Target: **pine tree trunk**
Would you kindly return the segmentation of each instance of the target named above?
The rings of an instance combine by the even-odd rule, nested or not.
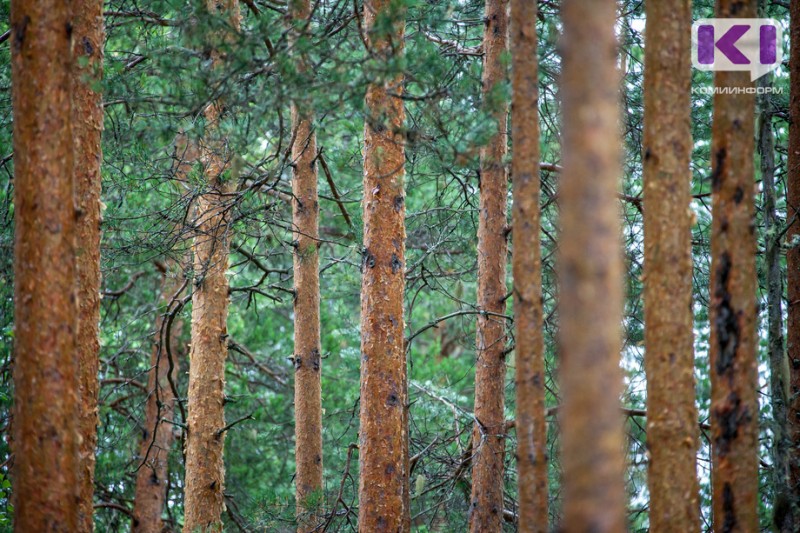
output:
[[[648,484],[650,495],[650,527],[653,532],[698,531],[700,524],[699,490],[696,472],[696,456],[699,438],[695,398],[692,293],[691,220],[691,108],[690,95],[691,75],[690,54],[691,0],[647,3],[645,59],[643,160],[645,256],[644,263],[645,339],[645,367],[647,378],[647,442],[650,458],[648,465]]]
[[[485,110],[493,115],[498,130],[486,146],[481,149],[480,166],[480,201],[478,235],[478,274],[477,307],[486,314],[478,314],[476,340],[475,405],[474,412],[477,421],[473,430],[474,447],[471,501],[469,521],[471,532],[501,531],[504,506],[503,502],[505,430],[504,402],[505,398],[505,363],[506,325],[503,317],[506,308],[507,218],[507,178],[504,159],[507,152],[507,105],[505,101],[495,109],[490,107],[508,74],[500,58],[507,50],[508,16],[508,0],[485,0],[484,54],[482,89]]]
[[[193,246],[195,279],[193,284],[190,363],[188,401],[188,427],[186,448],[185,503],[184,532],[222,532],[221,516],[224,509],[224,462],[223,458],[225,417],[224,406],[225,362],[227,358],[227,321],[229,298],[229,285],[226,275],[230,245],[229,225],[232,217],[232,208],[225,196],[232,191],[232,181],[222,174],[228,170],[230,158],[226,152],[225,141],[219,137],[218,126],[223,113],[223,104],[218,101],[209,105],[205,112],[206,126],[205,137],[200,147],[207,187],[197,200],[196,234]],[[208,1],[207,8],[210,13],[217,13],[229,18],[235,32],[241,27],[238,0]],[[212,54],[213,65],[217,68],[225,59],[216,49]]]
[[[754,216],[754,94],[715,94],[714,99],[714,114],[712,136],[712,254],[710,296],[710,357],[712,396],[711,400],[713,513],[715,531],[758,531],[757,499],[758,483],[758,423],[756,335],[756,290]],[[756,17],[756,1],[718,0],[716,17]],[[745,72],[716,72],[715,87],[750,87],[749,74]]]
[[[617,199],[618,185],[622,172],[620,164],[620,115],[618,105],[619,77],[616,62],[617,43],[614,32],[617,4],[612,0],[564,0],[562,7],[563,32],[562,45],[563,172],[559,198],[561,210],[560,267],[560,371],[563,406],[561,413],[565,532],[617,532],[626,530],[626,494],[624,484],[624,436],[619,404],[621,388],[620,358],[622,310],[623,306],[620,225]]]
[[[364,184],[363,217],[364,223],[361,302],[361,363],[359,461],[359,531],[409,531],[408,494],[407,374],[404,341],[404,315],[403,303],[405,265],[404,118],[403,101],[395,96],[403,93],[403,77],[401,73],[389,73],[385,79],[374,79],[367,88],[364,136]],[[385,64],[403,53],[404,11],[396,0],[365,0],[364,5],[364,26],[371,56]]]
[[[292,126],[295,140],[292,149],[293,186],[294,268],[295,297],[294,302],[295,429],[296,493],[296,511],[298,519],[298,533],[313,531],[318,525],[319,517],[316,512],[321,502],[323,470],[322,451],[321,360],[320,325],[319,236],[319,211],[316,160],[316,134],[313,128],[313,115],[306,102],[298,98],[292,105]],[[309,0],[290,0],[289,7],[294,30],[299,32],[307,25],[311,10]],[[298,60],[298,72],[310,74],[305,55]]]
[[[77,259],[78,281],[79,323],[77,342],[78,346],[81,402],[80,455],[81,459],[79,511],[80,531],[93,532],[93,501],[95,454],[97,442],[98,409],[99,333],[101,275],[100,271],[101,179],[100,171],[102,160],[101,141],[104,115],[101,94],[95,86],[102,78],[104,39],[103,4],[101,0],[75,2],[72,40],[73,45],[72,106],[73,120],[75,180],[76,201],[79,211],[77,222]]]
[[[184,283],[182,279],[183,268],[171,259],[165,268],[157,317],[155,323],[155,340],[151,356],[151,369],[148,373],[148,394],[145,410],[145,422],[138,460],[141,464],[136,476],[132,529],[134,533],[158,533],[163,529],[162,514],[165,507],[169,456],[174,439],[174,425],[168,422],[174,420],[176,398],[169,381],[177,382],[181,360],[185,354],[180,345],[180,333],[184,324],[178,317],[173,321],[168,331],[164,320],[165,314],[174,298],[180,297]]]
[[[776,210],[776,200],[774,138],[770,97],[766,93],[758,96],[759,114],[758,146],[763,196],[763,212],[765,227],[765,263],[767,292],[768,338],[768,347],[770,374],[770,403],[772,411],[772,429],[773,439],[771,452],[773,468],[771,479],[773,488],[773,520],[778,533],[789,533],[793,532],[792,513],[783,511],[792,509],[788,504],[789,444],[787,432],[788,374],[783,343],[783,323],[782,308],[783,288],[780,255],[780,241],[777,237],[779,222]],[[772,87],[773,77],[771,73],[758,79],[759,87]]]
[[[512,210],[513,246],[512,264],[514,293],[516,388],[516,419],[519,504],[518,531],[523,532],[548,532],[548,470],[546,448],[547,441],[545,411],[545,380],[542,305],[540,229],[539,129],[538,122],[538,70],[536,20],[537,4],[527,0],[511,0],[510,28],[512,59],[512,138],[514,149],[512,160],[513,204]]]
[[[14,209],[15,231],[14,254],[14,307],[15,318],[13,378],[15,391],[12,426],[14,527],[16,532],[77,532],[80,526],[77,487],[80,479],[79,435],[81,418],[77,340],[78,321],[74,168],[71,98],[73,69],[70,32],[73,24],[69,3],[40,0],[14,0],[11,4],[11,33],[14,160]]]
[[[793,244],[786,253],[787,271],[787,350],[789,379],[788,388],[789,405],[787,410],[789,447],[789,472],[790,495],[789,502],[795,502],[792,511],[795,531],[800,531],[800,499],[800,246]],[[800,2],[790,2],[791,31],[790,40],[792,44],[790,51],[790,116],[787,182],[787,214],[786,223],[789,227],[786,236],[786,242],[795,243],[800,239],[800,43]]]

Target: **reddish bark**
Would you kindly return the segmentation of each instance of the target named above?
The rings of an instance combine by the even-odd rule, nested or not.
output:
[[[619,403],[621,377],[619,368],[623,301],[620,226],[617,198],[621,153],[618,99],[619,78],[616,61],[617,43],[614,32],[617,4],[612,0],[564,0],[562,4],[563,35],[562,48],[563,169],[559,199],[561,210],[560,275],[560,340],[563,407],[561,411],[564,506],[564,532],[617,532],[626,530],[626,495],[624,483],[624,435]]]

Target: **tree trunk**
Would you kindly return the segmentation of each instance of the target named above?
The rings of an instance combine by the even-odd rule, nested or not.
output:
[[[506,307],[507,217],[507,178],[504,159],[507,152],[507,105],[505,101],[493,109],[491,105],[505,80],[507,73],[501,59],[507,48],[508,0],[485,0],[484,55],[482,89],[485,110],[491,113],[497,125],[497,131],[487,146],[481,149],[480,166],[480,200],[478,238],[478,274],[477,307],[487,314],[478,314],[476,339],[475,412],[476,422],[473,431],[474,446],[471,501],[469,521],[471,532],[501,530],[504,506],[503,502],[505,429],[504,403],[505,395],[505,349],[506,337],[504,316]]]
[[[188,401],[188,427],[186,447],[185,506],[184,529],[186,533],[222,531],[221,515],[224,509],[224,470],[223,451],[225,432],[224,404],[225,364],[227,356],[227,321],[229,297],[229,285],[226,276],[230,244],[229,227],[233,212],[225,197],[232,189],[232,183],[224,174],[228,169],[230,158],[226,153],[225,142],[219,138],[218,125],[223,113],[223,105],[219,100],[210,104],[205,111],[206,125],[205,138],[200,147],[207,187],[197,200],[196,236],[193,243],[195,277],[192,301],[191,344]],[[237,0],[207,1],[207,9],[212,13],[222,13],[229,18],[234,32],[240,28],[240,14]],[[224,56],[215,49],[212,53],[213,66],[217,68],[224,60]]]
[[[385,78],[373,80],[367,88],[364,136],[364,185],[363,216],[364,224],[361,302],[361,363],[359,461],[359,531],[409,531],[408,484],[407,374],[404,341],[403,298],[405,275],[404,110],[403,101],[395,96],[403,93],[403,73],[389,73]],[[403,52],[405,10],[395,0],[365,0],[364,5],[364,23],[370,55],[386,65]]]
[[[11,4],[11,31],[14,162],[14,217],[15,221],[14,272],[15,331],[13,376],[15,393],[12,424],[14,529],[18,532],[66,532],[79,530],[79,496],[76,492],[81,470],[79,450],[80,413],[77,331],[78,323],[74,165],[71,98],[72,90],[71,11],[68,3],[42,0],[14,0]]]
[[[618,100],[619,78],[616,62],[617,43],[614,32],[616,4],[613,0],[564,0],[562,7],[563,33],[562,46],[563,171],[559,197],[561,210],[560,269],[560,314],[561,385],[564,406],[561,412],[564,498],[564,532],[617,532],[626,530],[626,494],[624,484],[624,434],[619,402],[621,379],[619,366],[623,301],[620,226],[617,198],[621,152]]]
[[[540,235],[540,208],[538,98],[538,69],[536,23],[537,4],[527,0],[511,0],[512,98],[512,138],[514,149],[512,161],[513,199],[512,215],[513,239],[512,267],[514,292],[516,388],[516,419],[519,504],[518,531],[523,532],[548,532],[548,470],[546,449],[545,380],[542,305],[542,285]]]
[[[754,218],[754,94],[715,94],[714,99],[714,115],[712,135],[712,257],[710,317],[711,326],[710,353],[712,396],[711,400],[713,513],[715,531],[758,531],[757,499],[758,481],[758,424],[756,334],[756,288]],[[716,17],[756,17],[756,1],[718,0]],[[747,72],[716,72],[715,87],[753,87]]]
[[[770,403],[772,411],[772,451],[773,520],[778,533],[789,533],[793,532],[792,515],[789,503],[788,474],[789,443],[787,432],[788,374],[783,343],[783,325],[782,306],[783,290],[780,255],[780,241],[777,237],[779,222],[776,210],[776,200],[774,138],[770,98],[766,93],[758,96],[759,115],[758,146],[763,196],[763,211],[765,226],[765,262],[767,293],[768,335],[768,347],[770,374]],[[762,87],[772,87],[773,77],[771,73],[759,78],[758,85]]]
[[[294,275],[295,288],[294,311],[295,420],[296,508],[299,533],[312,531],[317,527],[319,518],[317,511],[321,504],[323,475],[321,381],[320,306],[319,258],[319,211],[316,162],[316,135],[313,128],[313,115],[308,103],[299,97],[292,103],[292,126],[295,140],[292,148],[293,178]],[[301,32],[308,22],[311,12],[309,0],[290,0],[289,5],[294,31]],[[298,60],[298,71],[310,75],[306,55],[302,55]]]
[[[650,455],[648,466],[648,484],[650,495],[650,527],[653,532],[698,531],[700,526],[699,490],[696,472],[696,456],[698,444],[697,410],[695,404],[692,292],[691,221],[691,106],[690,97],[691,75],[690,54],[691,0],[647,3],[645,59],[643,169],[644,188],[645,278],[644,282],[647,394],[647,444]]]
[[[787,269],[787,297],[788,301],[787,324],[787,353],[789,372],[788,394],[789,400],[788,410],[789,466],[790,502],[794,502],[792,510],[795,531],[800,531],[800,504],[795,502],[800,502],[800,246],[795,245],[791,245],[786,255]],[[790,2],[790,41],[792,45],[790,51],[790,117],[787,182],[787,242],[794,243],[800,239],[800,43],[800,2]]]
[[[184,285],[181,266],[170,259],[165,268],[158,312],[155,324],[156,339],[152,348],[151,369],[148,375],[148,394],[145,411],[145,428],[140,445],[139,461],[142,462],[136,476],[132,531],[136,533],[158,533],[163,529],[162,514],[165,506],[169,455],[174,439],[174,425],[168,422],[174,420],[176,398],[170,383],[170,376],[173,383],[177,382],[181,358],[185,355],[180,344],[180,334],[184,323],[177,317],[168,330],[164,321],[165,314],[174,298],[180,298]]]
[[[81,460],[79,512],[80,530],[86,532],[93,531],[93,499],[95,456],[97,441],[98,409],[99,333],[101,276],[100,270],[101,182],[100,170],[102,161],[101,141],[104,116],[101,93],[94,86],[102,80],[104,34],[102,1],[92,0],[74,3],[74,12],[72,41],[73,51],[72,100],[76,202],[79,210],[77,221],[77,252],[79,323],[77,342],[78,347],[81,405],[81,438],[79,448]]]

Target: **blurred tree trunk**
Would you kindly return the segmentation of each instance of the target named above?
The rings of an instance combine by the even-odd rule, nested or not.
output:
[[[511,0],[510,30],[512,59],[512,140],[514,148],[512,159],[513,205],[512,209],[513,247],[512,263],[514,292],[516,389],[516,418],[519,507],[518,528],[519,532],[548,532],[548,469],[546,449],[545,387],[540,232],[540,202],[538,100],[538,69],[536,19],[537,4],[527,0]]]
[[[210,104],[205,110],[206,132],[200,148],[207,188],[197,199],[194,245],[194,276],[192,303],[191,342],[188,400],[188,427],[186,449],[185,503],[184,531],[188,533],[222,531],[221,515],[224,509],[224,468],[223,453],[225,433],[224,401],[225,363],[227,356],[227,321],[229,298],[229,285],[226,275],[230,245],[229,225],[232,217],[232,209],[225,196],[232,191],[232,180],[226,175],[230,165],[230,158],[218,129],[224,110],[222,102],[218,100]],[[233,30],[238,31],[241,25],[238,0],[207,0],[206,7],[210,13],[228,17]],[[211,50],[212,64],[217,69],[225,60],[225,56],[218,50]]]
[[[794,502],[792,510],[795,531],[800,531],[800,499],[800,246],[796,245],[800,238],[800,43],[800,2],[790,2],[791,23],[790,48],[790,116],[787,187],[787,221],[788,229],[786,239],[790,246],[786,254],[787,268],[787,296],[788,302],[787,325],[787,351],[789,371],[788,395],[789,401],[788,409],[789,465],[790,502]]]
[[[758,483],[758,423],[756,335],[756,287],[754,219],[754,135],[755,97],[751,94],[715,94],[712,138],[712,265],[710,292],[710,320],[711,324],[710,355],[712,395],[711,401],[713,514],[715,531],[758,531],[757,499]],[[721,18],[756,17],[756,1],[718,0],[716,16]],[[715,72],[715,87],[752,87],[747,72]]]
[[[772,457],[773,517],[777,531],[781,533],[791,533],[793,529],[791,508],[789,499],[789,441],[787,437],[788,369],[783,342],[783,319],[782,306],[783,290],[780,255],[779,222],[776,210],[776,200],[774,138],[770,97],[765,93],[758,96],[759,115],[758,147],[762,183],[765,249],[765,263],[767,292],[768,338],[768,347],[770,374],[770,403],[772,411],[772,427],[773,439],[771,453]],[[758,79],[759,87],[772,87],[773,77],[771,73]]]
[[[312,531],[317,527],[319,518],[317,511],[321,504],[323,475],[321,381],[319,246],[319,210],[316,161],[317,153],[312,111],[309,102],[299,97],[292,102],[292,124],[294,143],[292,147],[294,255],[294,343],[295,391],[294,395],[295,413],[296,509],[299,533]],[[309,0],[290,0],[289,7],[295,48],[310,22],[311,8]],[[305,76],[312,75],[305,52],[301,49],[297,61],[297,70]]]
[[[483,108],[495,119],[497,130],[487,145],[480,151],[480,201],[478,235],[478,274],[477,307],[487,314],[478,314],[476,339],[475,412],[476,422],[473,431],[474,446],[471,501],[469,521],[471,532],[492,532],[501,530],[504,510],[503,498],[505,430],[504,400],[505,396],[506,350],[505,311],[506,307],[507,219],[507,177],[504,158],[507,152],[507,104],[504,98],[503,86],[507,76],[506,68],[501,60],[507,49],[508,17],[508,0],[485,0],[484,56],[482,82]]]
[[[79,448],[81,460],[79,509],[80,531],[93,532],[93,500],[95,456],[97,441],[98,410],[99,332],[101,276],[100,268],[101,208],[101,167],[102,159],[101,142],[104,115],[101,92],[97,86],[102,78],[104,44],[103,5],[102,0],[90,0],[74,3],[72,44],[73,50],[72,100],[76,202],[78,207],[77,230],[77,252],[79,323],[77,342],[78,347],[81,401],[81,436]]]
[[[81,477],[79,446],[81,422],[80,386],[77,344],[79,307],[77,299],[76,222],[74,175],[74,144],[72,124],[72,56],[70,31],[73,21],[69,3],[43,0],[13,0],[11,4],[11,34],[14,160],[14,310],[15,316],[13,376],[14,396],[12,432],[14,529],[18,532],[78,531],[81,525],[79,499],[84,492],[77,490]]]
[[[648,466],[648,483],[650,494],[650,527],[653,532],[698,531],[700,524],[699,490],[696,472],[696,456],[698,444],[697,410],[695,404],[692,292],[691,221],[691,71],[690,56],[691,0],[647,3],[645,59],[643,168],[644,190],[645,273],[644,278],[645,324],[645,367],[647,378],[647,444],[650,455]]]
[[[560,341],[563,406],[561,413],[564,495],[564,532],[619,532],[627,529],[623,422],[620,412],[621,373],[619,368],[623,303],[620,225],[617,196],[621,170],[620,118],[618,94],[620,81],[616,63],[617,42],[615,36],[616,3],[612,0],[564,0],[561,11],[564,27],[562,41],[563,168],[559,198],[561,209],[560,268]]]
[[[364,136],[364,178],[363,219],[364,223],[361,300],[361,353],[359,464],[359,530],[363,532],[390,531],[408,531],[410,527],[408,474],[407,377],[404,337],[403,295],[405,283],[405,273],[404,110],[403,101],[396,96],[403,93],[403,74],[393,71],[373,80],[367,88]],[[398,0],[365,0],[364,5],[364,25],[371,60],[388,66],[402,54],[405,25],[405,10]]]
[[[174,420],[176,398],[169,380],[176,384],[180,369],[180,362],[185,354],[179,341],[184,322],[179,318],[174,319],[168,330],[164,319],[173,299],[179,298],[185,287],[182,266],[173,260],[168,260],[163,272],[162,288],[155,326],[156,339],[152,348],[151,369],[148,374],[148,381],[144,431],[140,445],[139,461],[143,461],[136,475],[132,531],[139,533],[159,533],[163,528],[162,517],[167,495],[168,458],[174,439],[174,425],[169,422]]]

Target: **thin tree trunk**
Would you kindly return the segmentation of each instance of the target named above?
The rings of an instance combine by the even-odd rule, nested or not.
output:
[[[698,531],[700,526],[699,490],[696,472],[696,455],[698,444],[697,410],[695,404],[692,292],[691,223],[691,106],[690,97],[691,75],[690,54],[691,0],[677,0],[670,2],[649,2],[647,6],[645,54],[643,172],[644,185],[645,279],[644,283],[647,393],[647,442],[650,458],[648,465],[648,484],[650,495],[650,527],[653,532]]]
[[[295,421],[296,505],[299,532],[314,531],[319,519],[317,511],[321,503],[323,474],[321,384],[319,245],[319,211],[316,160],[316,135],[313,128],[313,115],[308,103],[299,98],[292,103],[292,126],[295,140],[292,148],[293,180],[294,274],[295,289],[294,310]],[[289,7],[294,31],[300,33],[309,22],[311,8],[309,0],[290,0]],[[310,74],[305,55],[301,50],[297,69],[306,75]]]
[[[788,391],[789,403],[788,407],[789,469],[790,499],[795,531],[800,531],[800,499],[800,246],[792,245],[786,253],[787,271],[787,297],[788,301],[787,324],[787,359],[789,376]],[[790,118],[788,156],[787,191],[787,223],[789,227],[786,236],[787,242],[793,243],[800,238],[800,43],[800,2],[790,2],[790,40],[791,44],[789,64],[790,68]]]
[[[712,395],[711,401],[713,514],[715,531],[758,531],[757,499],[758,483],[758,425],[756,331],[756,288],[754,218],[754,168],[753,164],[755,99],[753,94],[715,94],[712,139],[712,257],[710,317],[711,326],[710,355]],[[718,0],[716,16],[721,18],[756,17],[756,1]],[[716,72],[715,87],[751,88],[748,72]]]
[[[621,375],[619,367],[623,297],[620,228],[617,195],[621,171],[620,115],[618,105],[619,76],[616,63],[617,44],[614,32],[616,4],[613,0],[565,0],[562,4],[563,35],[562,46],[563,171],[559,198],[561,210],[560,269],[560,331],[562,410],[561,414],[564,498],[564,532],[617,532],[626,530],[626,496],[624,484],[624,433],[620,409]]]
[[[14,267],[15,336],[13,375],[15,393],[12,424],[14,529],[18,532],[72,532],[80,528],[77,488],[80,478],[79,436],[81,415],[77,342],[78,321],[74,168],[71,98],[72,90],[71,10],[68,3],[42,0],[13,0],[11,4],[11,31],[14,164],[14,216],[15,222]]]
[[[223,104],[218,101],[210,104],[205,111],[206,131],[200,150],[208,189],[197,200],[196,236],[193,243],[195,277],[192,298],[191,344],[188,401],[188,427],[186,447],[185,506],[184,529],[186,533],[222,531],[221,515],[224,509],[224,468],[223,453],[225,432],[224,403],[225,363],[227,356],[227,321],[229,297],[229,284],[226,276],[230,244],[229,227],[232,212],[225,195],[232,191],[232,182],[224,176],[229,164],[224,141],[218,138],[218,125],[223,113]],[[229,18],[234,32],[241,26],[238,0],[208,1],[206,5],[210,13],[220,13]],[[217,50],[213,50],[212,59],[215,68],[224,61],[224,56]]]
[[[481,149],[480,166],[480,200],[478,238],[478,274],[477,307],[488,314],[477,315],[475,393],[475,412],[476,422],[473,431],[474,446],[471,501],[469,523],[471,532],[501,531],[504,505],[503,503],[505,430],[504,405],[505,401],[506,343],[505,321],[501,318],[506,309],[507,217],[507,178],[504,159],[507,152],[507,106],[505,102],[492,109],[491,102],[495,102],[507,75],[506,69],[501,60],[507,49],[508,21],[508,0],[485,0],[484,54],[482,89],[485,110],[493,115],[498,130],[486,146]]]
[[[405,265],[404,112],[403,100],[395,96],[403,93],[403,73],[389,73],[386,78],[374,80],[367,88],[364,136],[364,185],[363,216],[364,224],[361,302],[361,358],[359,465],[359,531],[408,531],[410,526],[408,499],[407,369],[403,336],[404,328],[403,303]],[[396,0],[365,0],[364,5],[364,22],[369,52],[376,60],[387,63],[403,53],[404,11]]]
[[[179,297],[181,288],[184,284],[182,278],[183,268],[171,259],[164,269],[158,314],[155,323],[156,339],[152,348],[151,369],[148,375],[148,394],[145,411],[145,423],[138,461],[144,461],[137,472],[134,501],[132,531],[138,533],[158,533],[163,529],[162,514],[165,507],[169,456],[174,439],[174,425],[169,422],[174,420],[176,398],[169,382],[171,376],[173,384],[177,381],[183,352],[180,346],[180,334],[184,323],[179,319],[174,320],[168,333],[164,321],[164,313],[174,298]]]
[[[787,432],[788,374],[783,343],[783,325],[782,306],[783,290],[780,255],[780,241],[777,237],[779,222],[776,210],[774,135],[772,127],[772,111],[769,95],[763,94],[758,97],[759,117],[758,146],[763,195],[763,210],[765,225],[765,263],[767,292],[768,336],[768,346],[770,373],[770,400],[773,421],[772,428],[773,438],[772,449],[773,521],[779,533],[791,533],[793,529],[792,519],[791,508],[788,504],[789,444]],[[773,75],[767,74],[758,80],[759,87],[772,87]]]
[[[536,23],[537,4],[527,0],[511,0],[510,28],[512,59],[512,138],[514,149],[512,161],[513,199],[512,215],[513,239],[512,267],[514,292],[516,388],[516,418],[519,507],[518,528],[519,532],[548,532],[548,469],[546,449],[545,377],[542,305],[540,227],[539,129],[538,122],[538,69]]]
[[[79,312],[78,345],[81,403],[81,434],[80,447],[81,467],[79,487],[79,509],[80,531],[93,532],[93,499],[95,456],[97,441],[98,409],[99,333],[101,273],[100,274],[101,176],[100,169],[102,161],[101,141],[103,126],[102,96],[96,85],[102,80],[104,33],[102,0],[74,2],[73,34],[72,38],[73,48],[72,104],[74,145],[75,187],[79,216],[77,220],[77,255]]]

